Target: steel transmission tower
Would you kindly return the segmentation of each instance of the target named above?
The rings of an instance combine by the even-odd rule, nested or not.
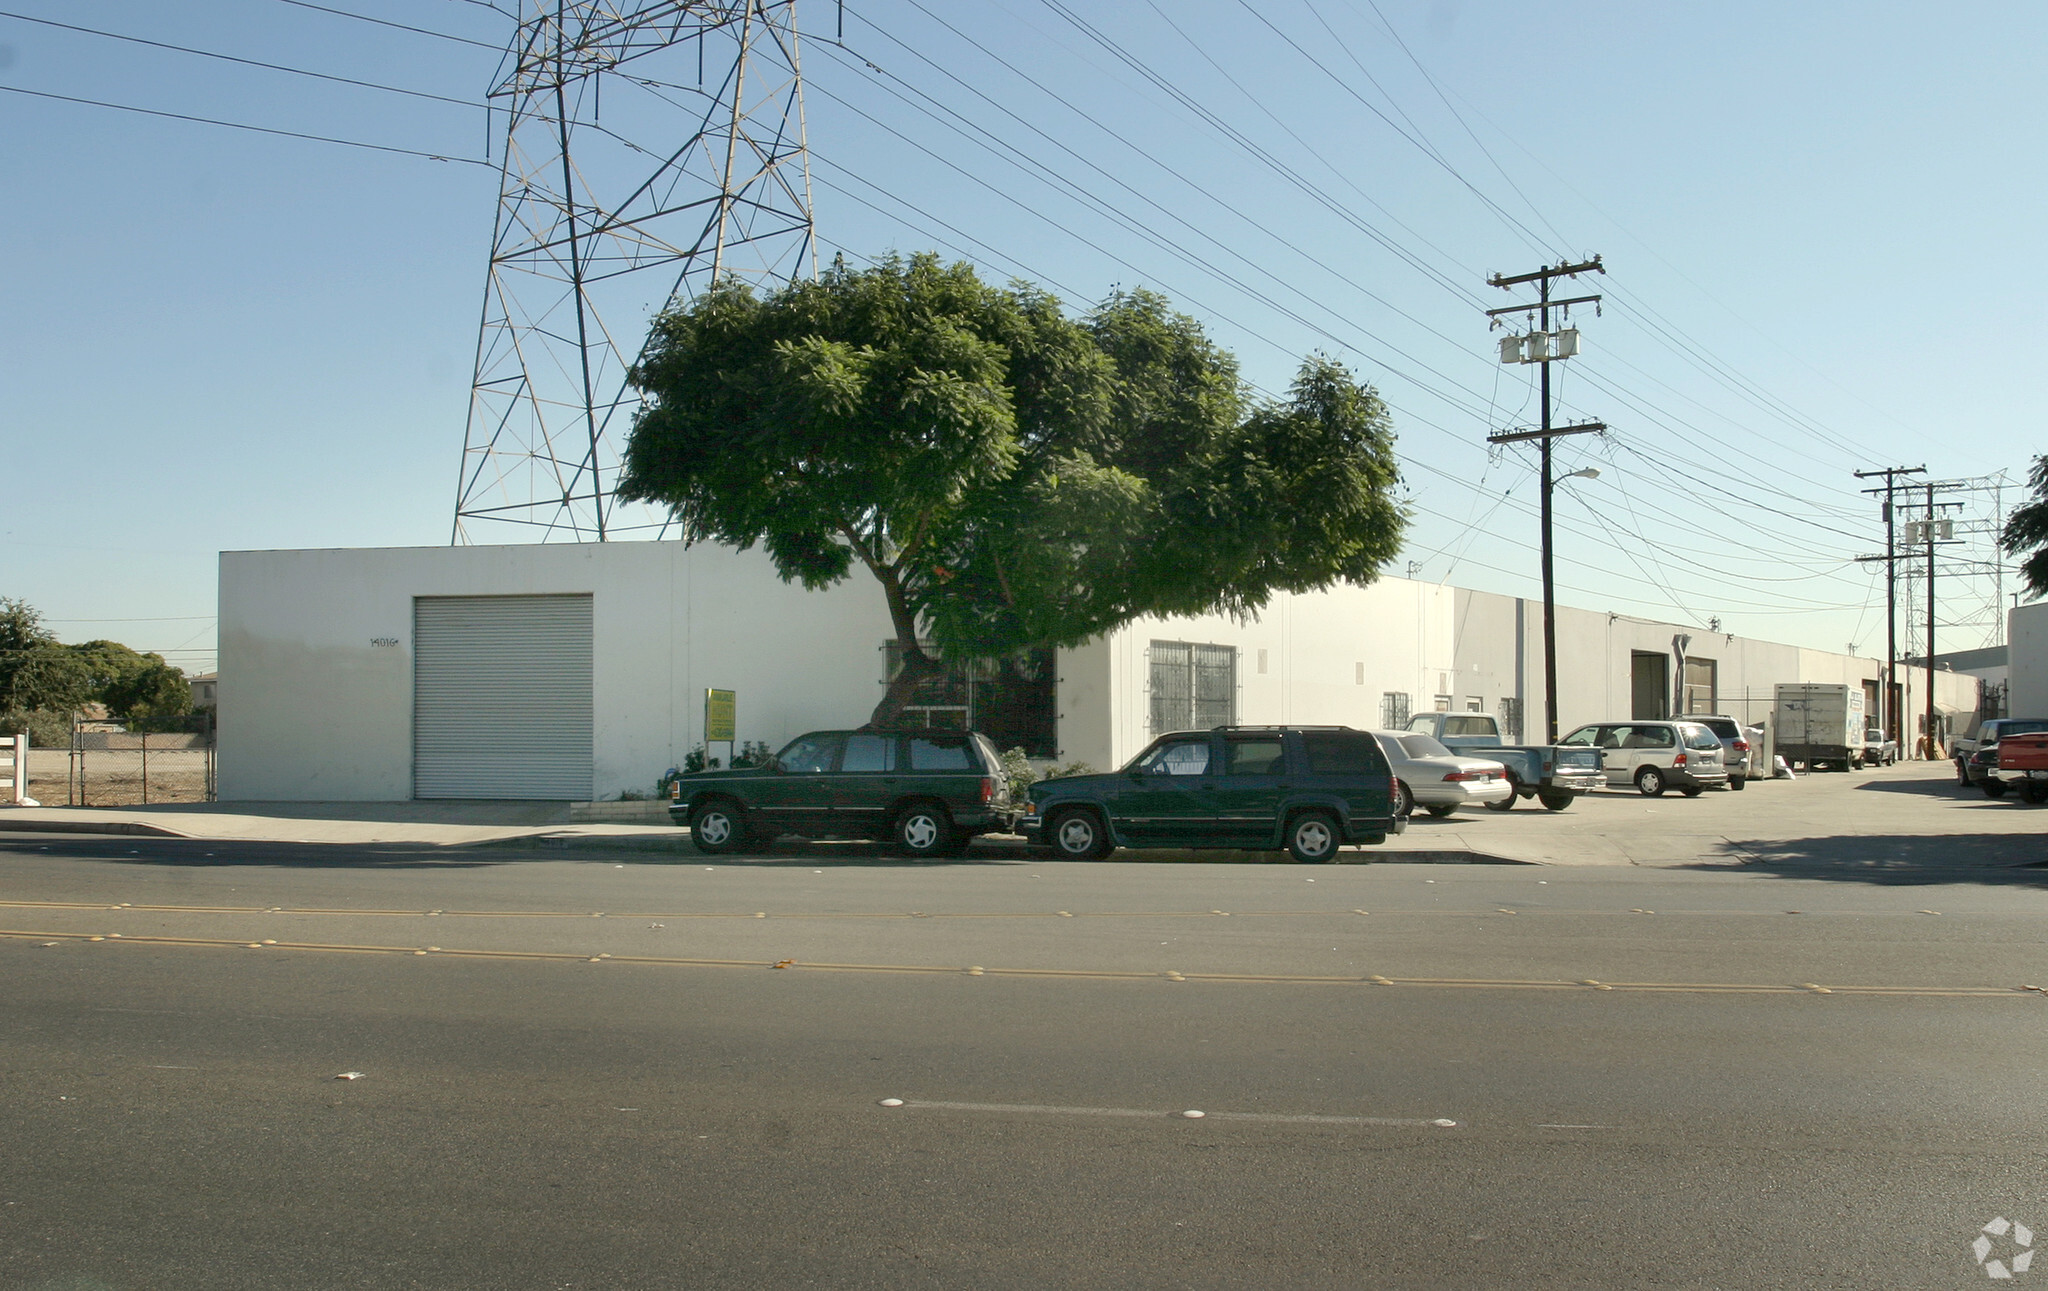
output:
[[[489,97],[507,115],[500,187],[456,500],[452,542],[587,541],[659,533],[662,519],[651,510],[614,514],[620,448],[640,399],[625,380],[656,312],[702,291],[713,279],[738,274],[770,287],[817,272],[794,0],[522,0],[519,23]]]

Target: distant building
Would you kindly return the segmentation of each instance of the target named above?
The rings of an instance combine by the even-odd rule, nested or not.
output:
[[[216,708],[218,701],[218,681],[219,675],[216,671],[189,676],[187,680],[191,690],[192,702],[195,709]]]

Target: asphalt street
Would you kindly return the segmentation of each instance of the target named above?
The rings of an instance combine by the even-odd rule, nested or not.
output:
[[[0,836],[0,1034],[0,1285],[31,1288],[306,1287],[1946,1287],[1980,1282],[2028,1251],[2011,1225],[1971,1246],[1996,1218],[2048,1232],[2046,871],[2010,868],[1904,874],[1765,867],[1676,869],[1113,861],[1089,866],[1010,856],[920,867],[860,846],[797,848],[726,863],[635,855],[17,836]]]

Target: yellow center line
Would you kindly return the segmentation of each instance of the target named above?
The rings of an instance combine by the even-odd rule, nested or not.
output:
[[[2037,986],[1859,986],[1765,983],[1616,982],[1587,979],[1469,979],[1367,975],[1261,974],[1151,970],[1016,968],[973,966],[810,962],[617,954],[603,952],[507,950],[230,939],[0,929],[0,938],[59,942],[216,948],[572,962],[602,962],[672,967],[777,969],[819,972],[1140,981],[1396,986],[1507,990],[1540,990],[1797,995],[1815,994],[1931,998],[2048,998]]]

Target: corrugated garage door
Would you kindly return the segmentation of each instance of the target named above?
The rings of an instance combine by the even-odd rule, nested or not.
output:
[[[589,800],[592,788],[593,702],[592,598],[588,595],[425,597],[415,598],[414,797],[419,798]]]

